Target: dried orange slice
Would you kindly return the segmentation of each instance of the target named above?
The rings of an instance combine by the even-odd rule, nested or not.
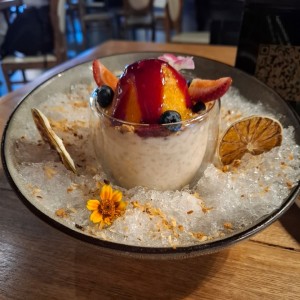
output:
[[[220,141],[219,148],[219,155],[221,162],[225,165],[231,164],[234,161],[242,158],[245,153],[249,153],[256,155],[269,151],[273,148],[281,145],[282,139],[282,127],[279,122],[271,118],[263,116],[250,116],[252,117],[245,118],[234,123],[227,129]]]

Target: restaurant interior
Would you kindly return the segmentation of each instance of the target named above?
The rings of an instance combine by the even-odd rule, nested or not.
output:
[[[102,0],[60,0],[51,2],[57,2],[58,8],[54,11],[49,8],[50,20],[54,22],[52,30],[55,37],[51,47],[43,55],[29,51],[30,55],[26,55],[19,50],[19,45],[11,46],[9,54],[2,52],[0,76],[0,97],[8,92],[17,89],[26,82],[34,79],[47,69],[76,56],[88,49],[112,39],[123,40],[152,41],[158,43],[170,42],[177,43],[228,45],[236,46],[238,41],[243,9],[244,0],[230,0],[225,1],[217,0],[204,1],[200,0],[170,1],[169,6],[166,0],[142,1]],[[26,13],[33,5],[39,7],[47,2],[15,0],[0,10],[0,45],[5,48],[4,43],[9,44],[10,37],[18,28],[16,20]],[[28,36],[23,38],[27,48],[34,44]],[[24,29],[19,33],[26,35]],[[59,52],[59,58],[55,57]]]
[[[300,299],[300,116],[300,0],[0,0],[0,291],[0,299],[79,299],[178,299],[197,300]]]

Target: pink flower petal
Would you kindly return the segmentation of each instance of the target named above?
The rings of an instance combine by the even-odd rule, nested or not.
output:
[[[182,69],[194,69],[195,67],[194,60],[193,62],[193,57],[176,56],[172,54],[164,54],[163,56],[157,57],[160,59],[167,62],[174,68],[178,71]]]

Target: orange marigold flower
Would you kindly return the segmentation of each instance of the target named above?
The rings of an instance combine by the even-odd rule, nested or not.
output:
[[[86,206],[88,210],[92,211],[90,216],[90,220],[94,223],[99,223],[101,228],[108,226],[112,224],[114,220],[121,216],[125,211],[127,203],[122,200],[122,193],[116,189],[115,192],[109,184],[105,184],[102,188],[100,194],[100,200],[91,199],[87,201],[87,205]]]

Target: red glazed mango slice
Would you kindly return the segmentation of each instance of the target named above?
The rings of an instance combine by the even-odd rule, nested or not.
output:
[[[182,119],[189,119],[191,111],[188,107],[192,107],[185,78],[167,63],[161,60],[155,59],[144,59],[127,66],[123,74],[120,78],[117,88],[115,97],[112,104],[112,116],[118,119],[130,122],[152,124],[158,124],[160,116],[167,110],[175,110],[180,114]]]
[[[194,103],[199,101],[206,102],[219,99],[221,97],[227,92],[232,83],[232,78],[228,77],[224,77],[216,80],[205,80],[197,78],[192,80],[188,90],[191,100]]]

